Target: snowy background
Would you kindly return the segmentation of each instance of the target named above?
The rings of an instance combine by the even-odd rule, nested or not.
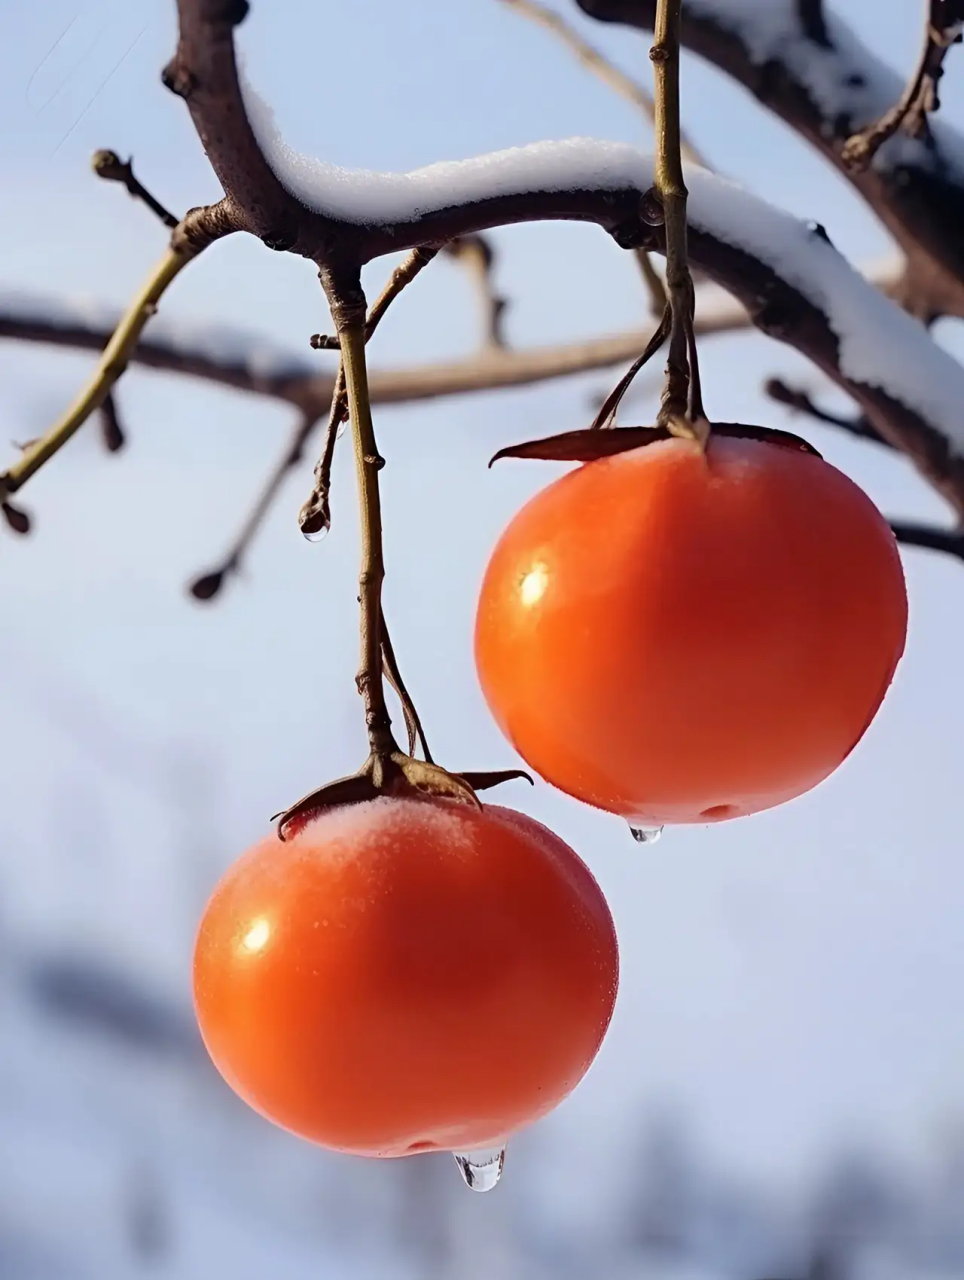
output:
[[[356,535],[348,450],[337,458],[333,532],[321,546],[304,542],[293,518],[309,487],[310,462],[290,482],[245,574],[213,608],[188,601],[184,582],[218,559],[288,431],[289,412],[266,401],[134,369],[117,396],[131,437],[125,453],[107,458],[87,429],[23,493],[37,529],[26,541],[0,535],[0,805],[0,1276],[13,1280],[259,1278],[632,1276],[662,1280],[800,1280],[822,1251],[823,1280],[944,1280],[964,1276],[964,1051],[960,786],[964,567],[925,551],[905,553],[913,614],[908,652],[883,711],[859,751],[818,791],[776,812],[721,827],[672,831],[655,847],[637,847],[622,824],[539,787],[512,784],[502,795],[553,826],[588,859],[613,904],[623,950],[623,984],[613,1029],[587,1081],[558,1113],[511,1145],[502,1187],[487,1198],[466,1193],[447,1157],[378,1165],[320,1154],[245,1111],[202,1058],[189,1011],[189,965],[194,923],[219,870],[266,829],[268,816],[317,783],[355,767],[365,749],[354,675]],[[165,232],[144,209],[88,172],[95,147],[133,154],[140,177],[176,211],[218,196],[184,108],[158,82],[175,41],[171,0],[50,0],[37,7],[0,2],[0,286],[122,305],[162,250]],[[648,146],[644,124],[541,33],[489,0],[354,3],[258,0],[240,34],[250,74],[292,146],[338,164],[398,170],[545,138],[587,135]],[[388,541],[386,605],[398,653],[439,757],[457,767],[510,767],[515,761],[485,712],[470,660],[474,597],[490,545],[517,505],[559,469],[547,464],[484,464],[503,443],[583,425],[608,376],[591,375],[541,387],[379,412]],[[886,255],[888,239],[852,194],[815,156],[718,73],[687,59],[684,114],[697,146],[725,173],[782,207],[824,223],[837,246],[858,264]],[[641,324],[646,303],[632,262],[593,227],[539,226],[497,232],[499,289],[512,299],[506,327],[513,344],[562,341]],[[243,324],[299,355],[328,318],[311,266],[233,237],[180,276],[162,306],[167,322]],[[440,258],[390,314],[372,347],[373,363],[400,364],[465,354],[477,338],[475,301],[456,265]],[[825,391],[800,359],[755,335],[708,340],[702,354],[707,405],[718,417],[789,425],[758,389],[769,373]],[[91,359],[6,342],[0,349],[3,442],[35,436],[72,397]],[[886,451],[791,422],[868,489],[889,516],[942,520],[942,503]],[[906,72],[918,50],[918,6],[847,0],[836,5],[881,55]],[[581,29],[631,72],[648,75],[645,37],[583,21]],[[944,117],[964,126],[964,54],[951,53]],[[640,422],[651,418],[653,382],[631,402]],[[962,351],[957,324],[944,323],[940,341]],[[357,111],[336,108],[354,87]]]

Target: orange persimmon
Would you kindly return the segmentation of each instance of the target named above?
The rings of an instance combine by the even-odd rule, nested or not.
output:
[[[900,559],[892,531],[862,489],[818,456],[760,440],[711,436],[705,453],[691,440],[666,440],[583,465],[536,494],[506,528],[488,564],[478,606],[475,649],[481,688],[504,734],[533,769],[565,792],[644,827],[716,821],[764,810],[808,791],[835,770],[863,736],[884,697],[906,642],[907,601]]]
[[[612,920],[602,893],[586,866],[562,840],[533,820],[508,809],[442,800],[383,798],[327,812],[291,830],[284,843],[272,835],[251,849],[223,877],[206,908],[197,939],[194,964],[195,1007],[204,1042],[218,1070],[241,1097],[273,1122],[329,1148],[366,1156],[402,1156],[427,1149],[468,1151],[491,1147],[554,1108],[579,1082],[597,1053],[611,1017],[618,980],[618,953]]]

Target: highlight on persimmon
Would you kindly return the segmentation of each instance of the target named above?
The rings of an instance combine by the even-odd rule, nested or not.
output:
[[[612,1015],[618,980],[617,942],[608,906],[588,868],[561,839],[532,819],[509,809],[434,799],[382,798],[292,822],[284,842],[272,836],[253,847],[223,877],[204,912],[194,954],[195,1007],[206,1048],[226,1081],[253,1107],[276,1124],[325,1147],[358,1155],[395,1157],[433,1150],[467,1152],[502,1146],[508,1136],[554,1109],[578,1083],[596,1056]]]
[[[478,605],[475,640],[478,673],[487,702],[507,738],[531,767],[559,789],[643,827],[720,821],[767,809],[807,792],[834,771],[860,741],[881,704],[905,645],[907,601],[899,553],[890,528],[861,488],[817,455],[761,440],[723,437],[713,432],[704,448],[693,440],[668,439],[586,463],[536,494],[506,528],[488,563]]]

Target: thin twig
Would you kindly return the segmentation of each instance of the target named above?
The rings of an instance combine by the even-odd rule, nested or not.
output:
[[[928,116],[939,109],[938,85],[943,73],[943,64],[951,46],[961,41],[964,24],[964,0],[927,0],[927,15],[923,45],[916,68],[899,101],[873,125],[852,136],[843,146],[842,156],[844,163],[856,169],[866,169],[881,146],[901,128],[912,137],[921,138],[929,133]]]
[[[57,423],[39,439],[31,444],[8,470],[0,476],[0,498],[14,493],[67,442],[92,413],[101,406],[114,385],[123,373],[145,325],[155,312],[158,302],[170,284],[199,251],[185,242],[177,248],[170,248],[154,269],[122,318],[86,386]]]
[[[381,597],[384,569],[379,474],[384,462],[377,450],[367,382],[365,300],[357,271],[339,275],[324,267],[321,276],[330,304],[340,344],[352,434],[359,501],[361,529],[361,568],[359,578],[361,662],[356,680],[363,702],[372,758],[379,762],[397,751],[386,702],[383,681],[383,647]]]
[[[106,180],[121,183],[132,197],[141,201],[160,219],[163,224],[172,229],[178,225],[179,220],[164,207],[143,185],[134,174],[132,166],[132,159],[121,161],[118,155],[110,150],[103,149],[95,152],[92,158],[92,168],[99,177]]]
[[[838,415],[820,408],[804,390],[790,386],[778,378],[769,378],[764,385],[764,391],[773,400],[795,411],[806,415],[821,423],[836,427],[854,436],[890,448],[894,447],[879,434],[865,415],[854,415],[850,416]]]
[[[121,423],[114,396],[109,393],[105,398],[99,409],[102,440],[107,451],[113,453],[117,452],[123,448],[126,442],[126,437]]]
[[[330,526],[330,479],[335,447],[339,429],[348,416],[348,404],[344,362],[340,359],[332,393],[331,405],[322,454],[316,467],[313,489],[299,512],[299,526],[306,537],[322,535]],[[394,269],[379,296],[371,308],[365,324],[365,343],[370,340],[391,304],[403,290],[437,255],[440,249],[436,246],[421,246],[412,250],[403,262]],[[326,348],[325,335],[314,335],[311,341],[315,348]]]
[[[382,632],[382,653],[384,673],[399,699],[402,708],[407,730],[409,755],[414,755],[416,747],[420,746],[425,760],[429,763],[433,763],[433,758],[428,745],[420,717],[401,675],[383,613],[381,622]]]
[[[654,267],[650,253],[642,248],[634,251],[646,287],[650,303],[651,314],[655,316],[661,315],[667,306],[668,300],[664,279]]]
[[[898,542],[904,545],[914,546],[938,551],[955,556],[964,561],[964,531],[952,529],[948,530],[901,521],[891,521],[891,527]]]
[[[226,580],[240,571],[244,557],[290,472],[302,459],[305,447],[318,422],[317,416],[305,415],[297,424],[285,449],[270,473],[252,508],[220,566],[206,572],[192,581],[188,589],[195,599],[206,601],[214,598],[221,590]]]
[[[581,63],[617,94],[642,111],[651,123],[656,119],[653,98],[642,85],[613,64],[593,46],[586,41],[557,13],[537,0],[500,0],[506,5],[550,32],[566,45]],[[705,162],[695,147],[686,138],[680,138],[684,156],[690,162],[706,168]]]
[[[443,246],[442,252],[458,261],[469,273],[474,283],[481,310],[483,347],[503,348],[505,344],[503,322],[508,303],[493,287],[494,252],[489,241],[479,233],[458,237]]]

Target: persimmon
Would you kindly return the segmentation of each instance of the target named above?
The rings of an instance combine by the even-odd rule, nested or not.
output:
[[[879,708],[905,646],[908,607],[901,564],[893,533],[868,497],[849,478],[814,454],[759,440],[711,436],[705,452],[695,442],[675,438],[586,463],[536,494],[507,526],[488,563],[478,605],[475,638],[476,667],[487,702],[506,736],[532,768],[563,791],[643,827],[718,821],[769,808],[808,791],[836,769],[860,740]]]
[[[500,1145],[508,1135],[552,1110],[581,1080],[600,1047],[614,1007],[619,959],[612,918],[600,889],[584,863],[561,839],[532,819],[505,808],[431,799],[381,798],[329,811],[254,846],[221,879],[203,915],[194,958],[195,1007],[205,1045],[222,1076],[251,1106],[278,1125],[329,1148],[365,1156],[402,1156],[426,1150],[473,1151]]]

